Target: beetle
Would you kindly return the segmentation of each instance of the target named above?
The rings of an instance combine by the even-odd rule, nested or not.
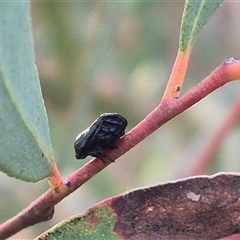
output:
[[[106,157],[103,155],[103,151],[111,148],[115,148],[115,144],[118,139],[125,134],[125,129],[127,125],[127,120],[122,116],[116,113],[102,113],[91,125],[91,126],[79,134],[76,139],[74,145],[75,151],[75,155],[76,159],[83,159],[88,156],[99,157],[102,161],[101,157]]]

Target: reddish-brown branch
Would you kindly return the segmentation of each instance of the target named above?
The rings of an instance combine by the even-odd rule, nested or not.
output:
[[[231,107],[226,117],[221,123],[212,135],[205,144],[193,168],[188,175],[191,176],[202,174],[204,173],[214,159],[214,156],[220,147],[221,144],[224,139],[231,129],[233,128],[240,117],[240,96],[234,103]]]
[[[132,148],[164,124],[196,103],[215,90],[230,81],[240,78],[240,61],[232,60],[233,61],[226,62],[222,64],[205,79],[196,86],[181,97],[177,99],[172,99],[161,104],[155,109],[141,122],[123,137],[118,142],[118,148],[110,150],[105,153],[109,159],[116,159]],[[15,217],[2,224],[0,227],[0,239],[4,239],[9,237],[26,227],[51,218],[54,206],[64,198],[81,186],[84,183],[107,166],[109,164],[105,164],[99,159],[93,159],[92,161],[84,165],[83,167],[72,174],[67,179],[66,186],[61,188],[61,193],[59,194],[53,193],[52,189],[50,189],[36,200],[28,207]],[[230,71],[234,71],[234,76]]]
[[[190,107],[218,88],[230,81],[235,80],[240,78],[240,61],[233,59],[232,62],[223,63],[216,69],[207,77],[194,87],[179,98],[175,99],[175,98],[161,104],[155,109],[141,122],[128,133],[124,138],[124,152],[130,149],[164,124]],[[235,73],[233,75],[231,71]],[[237,69],[238,75],[236,72]]]
[[[40,197],[24,210],[14,217],[1,225],[0,226],[0,239],[5,239],[20,231],[25,228],[33,225],[37,223],[49,220],[52,218],[54,211],[55,202],[53,197],[54,195],[51,189],[49,189],[45,194]]]

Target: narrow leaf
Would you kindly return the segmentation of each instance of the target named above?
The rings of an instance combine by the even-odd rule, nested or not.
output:
[[[204,176],[188,178],[144,189],[138,189],[116,197],[108,199],[96,205],[90,209],[83,215],[76,216],[64,221],[35,239],[35,240],[72,239],[79,239],[83,240],[96,239],[131,239],[129,240],[141,239],[202,239],[206,240],[222,238],[233,234],[240,233],[240,221],[239,217],[240,211],[239,204],[240,192],[239,188],[240,180],[240,175],[223,173],[210,177]]]
[[[213,0],[215,1],[204,0],[198,1],[200,0],[186,0],[183,16],[180,34],[180,40],[179,47],[181,51],[184,51],[189,48],[192,48],[197,38],[204,27],[212,15],[222,3],[224,1],[222,0]]]
[[[42,97],[36,68],[34,62],[33,48],[29,15],[29,3],[25,1],[5,2],[1,1],[0,4],[0,131],[1,135],[0,142],[0,170],[13,177],[26,181],[35,182],[48,176],[52,171],[52,165],[53,153],[49,134],[47,118]]]

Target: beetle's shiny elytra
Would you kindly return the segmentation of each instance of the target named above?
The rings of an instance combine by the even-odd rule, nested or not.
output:
[[[114,145],[119,138],[125,134],[125,129],[127,125],[127,120],[119,114],[115,113],[104,113],[99,116],[92,124],[91,126],[77,136],[74,146],[75,150],[75,155],[76,159],[85,159],[88,155],[96,157],[105,157],[102,153],[103,151],[114,147]]]

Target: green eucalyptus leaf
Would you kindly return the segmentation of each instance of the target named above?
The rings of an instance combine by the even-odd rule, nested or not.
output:
[[[179,47],[181,51],[184,51],[190,47],[191,48],[194,44],[197,38],[204,27],[207,23],[210,18],[220,5],[222,4],[223,0],[213,0],[215,1],[204,0],[198,1],[200,0],[186,0],[183,16],[182,21],[180,35],[180,40]]]
[[[5,2],[1,1],[0,4],[0,131],[1,135],[0,142],[0,170],[13,177],[26,181],[36,182],[50,175],[52,171],[52,166],[53,152],[50,140],[47,118],[41,93],[38,75],[34,61],[33,47],[29,11],[29,3],[25,1]]]

